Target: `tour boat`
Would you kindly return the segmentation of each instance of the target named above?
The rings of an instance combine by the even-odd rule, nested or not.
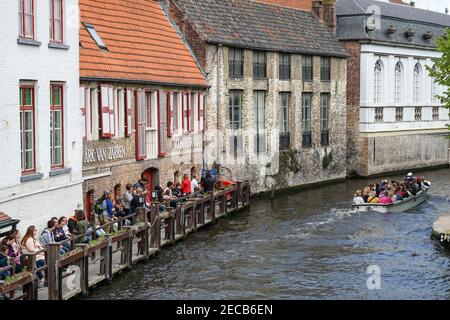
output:
[[[397,213],[406,211],[422,203],[426,200],[427,196],[428,190],[418,192],[414,197],[405,198],[404,200],[393,203],[388,205],[376,203],[376,204],[367,203],[363,204],[353,204],[352,208],[358,212],[370,211],[374,211],[384,213]]]

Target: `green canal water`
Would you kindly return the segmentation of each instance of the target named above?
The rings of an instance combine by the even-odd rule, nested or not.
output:
[[[216,225],[192,235],[187,240],[159,253],[156,258],[116,277],[112,284],[102,286],[91,292],[90,299],[334,299],[450,299],[450,283],[449,254],[430,238],[432,223],[441,215],[450,213],[450,169],[419,172],[432,182],[430,197],[426,202],[408,212],[399,214],[357,213],[351,210],[350,201],[353,191],[368,184],[369,180],[355,179],[339,184],[282,196],[273,201],[260,199],[252,200],[251,209],[223,220]],[[378,266],[380,271],[380,289],[368,290],[367,283],[369,266]]]

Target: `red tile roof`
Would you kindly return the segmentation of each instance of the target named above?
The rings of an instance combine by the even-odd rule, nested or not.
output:
[[[167,84],[206,86],[207,84],[191,53],[182,40],[168,19],[160,5],[153,0],[79,0],[81,23],[88,23],[93,25],[107,47],[108,51],[102,50],[98,47],[83,25],[80,26],[80,74],[81,78],[123,79],[135,81],[152,82]]]

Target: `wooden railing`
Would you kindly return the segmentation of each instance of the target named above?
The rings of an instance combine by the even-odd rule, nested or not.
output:
[[[11,278],[5,281],[0,282],[0,293],[10,299],[43,300],[66,300],[80,294],[85,295],[89,294],[89,288],[103,281],[112,281],[114,274],[123,270],[131,268],[134,264],[142,260],[147,260],[163,246],[173,243],[201,227],[214,222],[222,216],[227,216],[229,212],[249,206],[250,196],[250,186],[248,182],[237,182],[236,184],[213,193],[198,194],[185,198],[182,203],[178,202],[175,207],[170,207],[170,201],[164,204],[152,203],[150,208],[138,208],[135,213],[93,228],[88,233],[78,235],[59,243],[51,243],[43,250],[37,253],[24,255],[26,270],[15,276],[14,261],[10,266],[0,269],[0,271],[11,271]],[[38,269],[36,267],[36,255],[44,253],[46,264]],[[37,272],[45,273],[45,287],[38,290],[38,281]],[[70,252],[60,256],[60,249],[63,243],[70,243]],[[113,227],[115,231],[100,237],[96,235],[96,230],[107,230]],[[92,236],[92,240],[88,243],[79,243],[85,236]],[[133,220],[133,224],[129,226],[124,225],[124,220]]]

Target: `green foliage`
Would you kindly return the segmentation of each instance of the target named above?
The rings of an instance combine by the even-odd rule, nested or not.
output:
[[[437,97],[445,108],[449,109],[450,114],[450,29],[446,27],[445,35],[441,37],[436,40],[437,50],[442,53],[442,57],[437,59],[433,60],[435,68],[431,68],[427,65],[427,69],[431,77],[435,78],[435,82],[445,87],[446,88],[442,95],[438,95]],[[448,127],[450,131],[450,126],[448,126]]]

